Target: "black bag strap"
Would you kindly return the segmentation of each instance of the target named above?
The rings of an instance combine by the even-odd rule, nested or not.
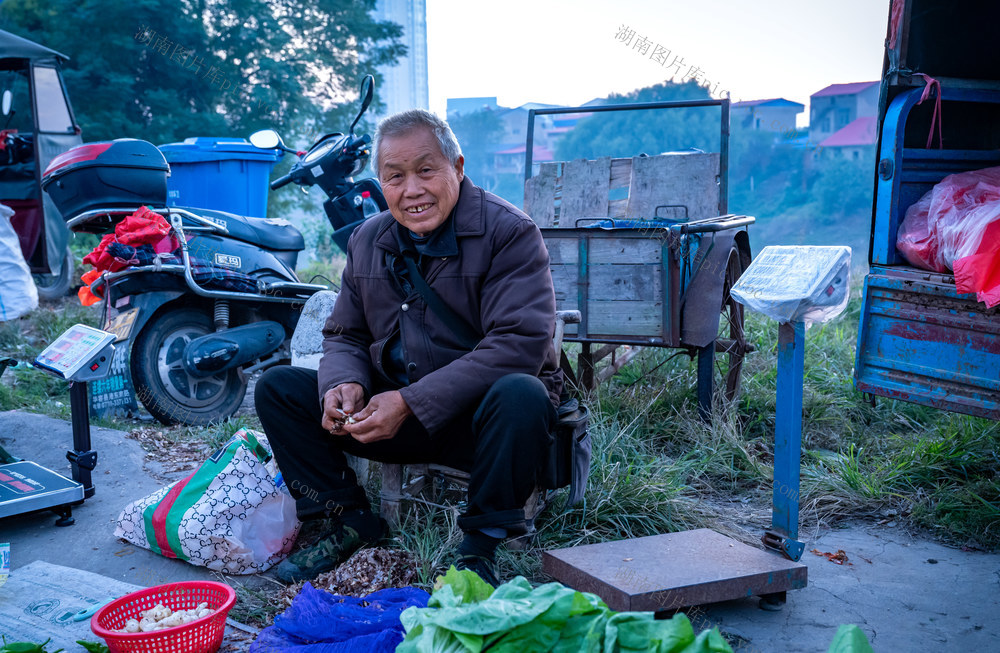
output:
[[[411,254],[404,252],[403,257],[411,282],[430,308],[459,339],[461,345],[471,351],[477,347],[481,338],[470,324],[445,303],[429,286],[421,274]]]

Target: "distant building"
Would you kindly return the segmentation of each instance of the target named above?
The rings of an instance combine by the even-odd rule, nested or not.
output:
[[[853,160],[860,160],[873,150],[876,142],[877,117],[872,116],[858,118],[819,143],[819,148],[825,155]]]
[[[413,108],[429,109],[427,57],[426,0],[377,0],[374,16],[379,20],[395,22],[402,27],[402,43],[407,47],[407,54],[398,61],[396,65],[380,67],[379,71],[378,88],[380,98],[385,104],[385,115]]]
[[[523,175],[525,162],[526,144],[522,143],[501,149],[493,153],[493,161],[495,173],[500,174],[515,174],[519,176]],[[540,146],[534,146],[532,151],[534,163],[554,160],[553,151]]]
[[[459,115],[464,115],[476,112],[485,109],[496,110],[499,108],[497,104],[497,97],[476,97],[454,98],[447,98],[447,118]]]
[[[738,126],[750,130],[790,133],[796,130],[796,116],[804,111],[805,105],[782,98],[764,99],[738,102],[731,104],[731,110],[730,121],[733,126]]]
[[[810,96],[810,114],[809,137],[810,143],[820,143],[860,118],[877,117],[877,109],[879,89],[879,82],[873,81],[831,85]]]
[[[496,111],[502,127],[502,132],[488,150],[492,157],[494,175],[510,174],[523,175],[526,149],[528,113],[532,110],[555,108],[559,105],[530,102],[515,108],[507,108],[498,106],[496,97],[447,98],[447,114],[450,119],[484,110]],[[544,161],[552,161],[558,140],[566,133],[572,130],[580,120],[594,114],[588,112],[581,113],[536,115],[533,134],[533,161],[535,165]],[[602,104],[604,100],[593,100],[588,105]]]
[[[573,129],[579,120],[593,114],[589,113],[555,114],[544,114],[535,116],[533,135],[533,145],[539,146],[548,151],[554,151],[558,139],[567,132]],[[504,134],[502,141],[505,145],[499,149],[506,149],[521,144],[523,153],[527,137],[528,112],[533,109],[555,108],[559,105],[536,103],[527,103],[515,108],[503,110],[500,117],[504,125]]]

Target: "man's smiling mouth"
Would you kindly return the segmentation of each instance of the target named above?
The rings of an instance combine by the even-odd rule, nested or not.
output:
[[[432,204],[424,204],[406,209],[406,212],[412,214],[418,214],[423,212],[431,208]]]

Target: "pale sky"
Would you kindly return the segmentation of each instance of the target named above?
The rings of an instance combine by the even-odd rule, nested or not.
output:
[[[555,0],[427,0],[428,62],[430,109],[444,116],[448,97],[497,96],[500,106],[514,107],[530,101],[573,106],[613,92],[623,93],[666,81],[674,55],[681,58],[685,75],[692,65],[700,68],[713,87],[718,82],[715,98],[728,89],[734,101],[782,97],[808,105],[809,95],[832,83],[878,80],[881,74],[889,0],[759,0],[752,2],[733,0]],[[646,53],[615,38],[623,25],[652,43]],[[672,52],[665,67],[650,58],[657,44]]]

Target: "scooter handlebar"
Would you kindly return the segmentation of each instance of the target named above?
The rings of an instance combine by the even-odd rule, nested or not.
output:
[[[270,187],[271,190],[276,190],[291,182],[292,178],[291,174],[287,174],[271,182]]]

